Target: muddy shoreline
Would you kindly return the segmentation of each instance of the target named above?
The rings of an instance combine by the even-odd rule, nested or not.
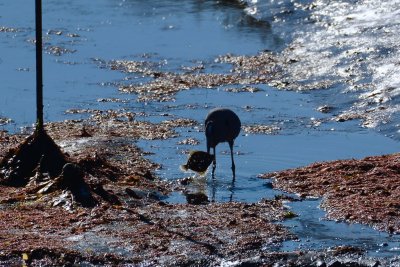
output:
[[[304,198],[309,197],[323,197],[322,207],[326,210],[330,219],[345,221],[351,223],[360,223],[369,225],[379,230],[395,234],[400,234],[400,176],[398,172],[398,167],[400,158],[399,154],[388,155],[369,157],[359,160],[341,160],[330,162],[315,163],[309,166],[291,170],[286,170],[279,172],[260,175],[263,178],[273,178],[273,186],[278,189],[297,194]]]
[[[255,204],[237,203],[213,203],[205,205],[178,204],[174,205],[163,202],[163,196],[171,191],[170,185],[153,176],[152,172],[156,166],[143,158],[143,153],[133,144],[127,144],[132,137],[132,131],[127,134],[122,130],[115,132],[110,136],[105,136],[99,126],[88,127],[76,122],[48,124],[46,128],[56,141],[68,154],[69,158],[86,171],[85,180],[90,187],[96,185],[104,188],[104,194],[94,194],[98,202],[94,208],[86,208],[71,198],[68,190],[38,191],[39,185],[30,183],[23,187],[1,185],[0,214],[2,227],[1,234],[1,264],[19,264],[24,263],[34,266],[42,264],[56,265],[61,264],[126,264],[187,265],[198,264],[205,265],[226,259],[238,260],[256,255],[262,250],[274,246],[283,240],[294,237],[280,225],[273,223],[284,218],[287,211],[279,200],[273,201],[265,200]],[[16,146],[24,137],[16,135],[10,136],[3,132],[1,155]],[[164,133],[164,128],[159,125],[156,129],[158,133]],[[68,129],[68,136],[63,130]],[[160,134],[159,138],[166,137]]]
[[[89,118],[46,124],[46,130],[70,161],[85,171],[84,180],[93,196],[96,205],[88,208],[75,200],[73,192],[53,185],[51,179],[43,183],[31,182],[23,187],[1,185],[0,207],[1,229],[0,263],[5,265],[26,263],[32,266],[70,264],[109,265],[197,265],[204,266],[225,264],[234,266],[244,264],[267,266],[278,263],[282,266],[325,266],[375,266],[380,262],[385,264],[398,263],[399,258],[385,259],[375,259],[364,256],[360,249],[344,246],[321,251],[307,251],[281,252],[278,247],[284,241],[298,238],[280,223],[297,216],[283,204],[291,198],[278,198],[250,204],[236,202],[218,203],[209,202],[206,196],[196,196],[192,204],[170,204],[164,201],[164,197],[175,190],[185,191],[185,185],[182,181],[168,182],[155,177],[154,172],[158,165],[145,159],[146,152],[139,149],[135,144],[138,139],[163,140],[179,136],[176,127],[200,127],[200,123],[191,119],[179,118],[153,123],[136,119],[142,115],[123,110],[108,110],[70,109],[67,114],[87,114]],[[303,198],[310,196],[324,198],[323,205],[331,219],[367,224],[379,230],[399,234],[399,175],[396,168],[399,155],[395,154],[358,160],[347,160],[319,163],[293,170],[264,174],[259,178],[273,178],[273,186],[278,189],[298,194]],[[138,101],[171,101],[179,91],[198,87],[213,88],[219,86],[241,85],[241,88],[225,89],[233,93],[257,93],[257,84],[269,83],[279,87],[276,81],[284,80],[279,66],[296,62],[282,60],[267,51],[256,56],[248,57],[225,56],[216,60],[221,64],[232,64],[232,73],[219,75],[200,73],[204,67],[191,69],[184,73],[164,73],[143,62],[112,62],[105,65],[112,70],[140,73],[153,78],[147,84],[120,86],[121,92],[138,94]],[[0,155],[1,159],[27,137],[1,131]],[[243,125],[243,132],[255,134],[276,134],[280,129],[277,125]],[[106,101],[119,102],[119,98]],[[328,121],[318,121],[318,125]]]
[[[5,265],[26,263],[31,266],[69,264],[110,265],[196,265],[205,266],[222,264],[268,266],[278,262],[283,266],[294,266],[326,264],[344,264],[336,266],[371,266],[380,262],[398,262],[399,258],[387,259],[373,259],[360,256],[363,252],[356,248],[340,247],[318,252],[308,251],[281,252],[277,249],[282,241],[296,239],[280,222],[296,216],[283,203],[289,199],[262,200],[252,204],[234,202],[199,204],[170,204],[163,201],[163,197],[182,185],[177,186],[157,178],[153,173],[157,165],[144,159],[145,152],[137,148],[133,142],[139,138],[150,138],[146,131],[150,129],[152,138],[161,139],[176,135],[174,127],[194,122],[187,120],[167,121],[157,124],[141,123],[131,119],[123,113],[115,112],[110,116],[109,112],[102,116],[92,116],[90,120],[48,123],[46,129],[70,160],[86,170],[85,181],[92,188],[103,188],[93,194],[98,204],[93,208],[84,207],[75,201],[68,190],[38,191],[40,184],[29,184],[23,187],[1,185],[0,207],[1,227],[0,263]],[[398,154],[360,160],[328,162],[298,169],[263,175],[263,177],[275,177],[274,186],[283,190],[298,193],[303,197],[311,195],[325,197],[324,206],[332,218],[370,224],[381,230],[397,233],[399,217],[398,208],[398,187],[396,179],[395,165]],[[12,135],[2,132],[0,156],[4,157],[9,149],[15,148],[26,136]],[[362,205],[347,210],[336,204],[347,197],[354,202],[353,196],[368,197],[368,212],[362,209]],[[315,180],[322,172],[330,177],[345,177],[342,190],[338,179],[330,182]],[[381,182],[378,188],[372,188],[372,194],[366,194],[370,181],[375,187],[378,175]],[[376,212],[385,204],[385,212]],[[336,189],[339,195],[332,194],[331,188]],[[384,192],[387,201],[383,202],[381,197]],[[372,179],[365,179],[364,174]]]
[[[400,258],[369,258],[360,249],[344,245],[319,251],[302,250],[285,252],[279,250],[281,242],[298,239],[282,222],[297,216],[284,204],[294,199],[280,196],[273,199],[261,199],[256,203],[241,203],[237,202],[219,203],[210,202],[206,196],[194,196],[193,204],[169,204],[164,198],[175,190],[185,191],[185,180],[170,182],[162,180],[153,173],[159,166],[145,158],[147,152],[140,149],[134,144],[138,140],[164,140],[179,136],[174,127],[198,127],[201,123],[185,118],[152,123],[137,118],[143,115],[124,110],[69,109],[66,114],[85,114],[88,118],[47,124],[46,129],[69,161],[85,172],[83,179],[96,204],[89,207],[76,199],[74,192],[58,184],[58,178],[51,178],[39,171],[26,179],[30,181],[23,186],[0,185],[0,265],[56,266],[60,265],[161,266],[358,266],[396,266],[400,264]],[[104,86],[116,87],[121,93],[136,94],[138,103],[174,101],[178,92],[200,88],[207,90],[223,87],[225,91],[237,94],[260,92],[258,85],[267,84],[281,90],[316,90],[343,86],[358,88],[371,86],[359,78],[363,75],[346,71],[345,77],[328,76],[323,79],[310,74],[318,73],[319,57],[309,61],[306,53],[301,54],[303,43],[295,42],[280,54],[264,51],[252,56],[226,55],[216,58],[213,63],[197,62],[191,66],[172,71],[165,70],[163,61],[155,62],[143,56],[143,61],[94,59],[91,63],[102,69],[119,72],[126,76],[121,81],[105,82]],[[400,188],[398,167],[400,155],[394,154],[361,159],[318,163],[296,169],[264,174],[260,178],[273,179],[273,188],[300,195],[301,199],[312,197],[323,197],[323,207],[331,219],[368,225],[391,234],[400,234]],[[369,126],[378,112],[387,110],[386,106],[378,104],[369,109],[341,111],[328,103],[320,108],[322,113],[334,112],[329,119],[314,121],[312,127],[319,127],[325,123],[358,120]],[[0,134],[0,161],[12,149],[16,148],[27,136],[7,133],[3,130]],[[244,134],[277,134],[282,129],[275,125],[250,124],[242,127]],[[73,55],[77,50],[55,45],[46,49],[51,55],[59,57],[65,53]],[[353,65],[364,60],[362,53],[356,53],[346,56]],[[123,103],[123,99],[102,99],[97,102]],[[0,117],[0,125],[12,123],[11,119]],[[13,32],[19,29],[0,27],[0,32]],[[186,138],[182,143],[193,144],[200,141]],[[4,173],[0,173],[0,181],[4,178]]]

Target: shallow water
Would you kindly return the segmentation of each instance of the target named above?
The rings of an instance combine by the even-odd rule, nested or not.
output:
[[[187,156],[183,151],[192,150],[206,150],[205,136],[201,126],[194,128],[179,128],[180,137],[162,141],[139,141],[138,145],[155,154],[148,157],[163,165],[156,174],[171,181],[193,176],[194,181],[185,188],[186,191],[205,193],[211,201],[233,201],[256,202],[263,198],[271,199],[283,192],[271,188],[270,181],[257,178],[257,174],[302,166],[318,161],[352,158],[362,158],[366,156],[397,152],[397,142],[389,138],[359,127],[350,123],[344,124],[333,123],[318,127],[313,126],[311,118],[320,118],[330,116],[317,112],[309,94],[290,92],[279,92],[265,85],[260,93],[228,93],[220,90],[212,93],[202,90],[180,92],[173,109],[164,104],[167,108],[157,107],[158,112],[168,112],[171,116],[161,119],[171,119],[177,117],[189,117],[201,123],[210,108],[217,106],[228,106],[239,114],[244,125],[258,123],[271,124],[271,121],[282,128],[274,135],[243,133],[236,139],[235,148],[236,178],[233,183],[229,150],[228,144],[217,145],[217,167],[214,180],[209,172],[204,178],[192,173],[183,173],[178,166],[186,162]],[[299,241],[285,243],[279,250],[308,249],[316,249],[327,248],[345,244],[357,246],[367,250],[369,255],[385,257],[398,255],[400,237],[378,232],[366,226],[324,220],[325,213],[319,209],[319,201],[308,200],[286,204],[300,216],[283,222],[299,237]],[[172,203],[186,203],[184,194],[174,193],[166,200]],[[201,142],[196,146],[176,144],[186,138],[195,138]],[[248,112],[233,100],[240,98],[240,104],[252,103],[253,108]],[[188,112],[186,106],[181,106],[177,103],[191,104],[197,108]],[[284,101],[285,105],[277,104],[277,98]],[[156,121],[161,118],[152,118]],[[212,95],[212,99],[208,95]]]
[[[203,129],[203,121],[208,111],[212,108],[220,106],[229,107],[240,115],[243,126],[256,124],[273,125],[280,128],[276,134],[266,135],[241,132],[235,143],[236,181],[233,200],[240,201],[256,201],[271,194],[262,186],[266,182],[257,178],[257,174],[302,166],[318,161],[324,161],[337,159],[360,158],[371,155],[377,155],[396,152],[396,141],[365,129],[348,124],[352,128],[346,131],[345,124],[329,123],[319,126],[314,125],[315,119],[321,119],[331,116],[316,111],[309,95],[305,93],[301,94],[293,92],[278,92],[274,89],[266,85],[260,87],[263,91],[256,93],[229,93],[222,90],[192,90],[179,93],[174,103],[157,104],[146,109],[155,109],[162,114],[168,113],[170,116],[143,118],[152,122],[182,117],[194,119],[201,124],[194,128],[181,127],[177,129],[181,137],[166,140],[152,141],[140,140],[137,144],[155,153],[149,158],[162,164],[159,175],[168,179],[176,179],[192,175],[183,173],[178,166],[185,163],[187,156],[184,152],[190,150],[206,150],[205,137]],[[231,199],[230,190],[232,176],[230,166],[229,146],[225,143],[217,146],[217,152],[216,187],[221,187],[216,197],[217,202]],[[185,145],[178,145],[178,142],[188,138],[195,138],[201,143],[197,146]],[[210,191],[214,182],[209,179],[204,179],[209,185]],[[195,107],[188,112],[187,105]],[[251,104],[252,108],[248,109],[246,104]],[[285,102],[283,106],[280,101]]]
[[[386,233],[379,233],[367,226],[356,224],[349,224],[326,220],[324,218],[324,212],[317,208],[321,202],[317,200],[309,200],[305,201],[290,203],[290,208],[299,216],[290,220],[286,220],[283,224],[285,225],[300,236],[300,241],[286,241],[280,249],[286,251],[304,249],[317,250],[319,249],[346,245],[358,247],[367,251],[369,256],[388,257],[398,255],[400,250],[400,235],[390,235]]]
[[[362,157],[397,152],[398,142],[374,131],[360,127],[358,120],[341,123],[330,120],[332,116],[352,107],[359,98],[359,92],[341,93],[342,88],[309,92],[290,92],[277,90],[266,85],[256,85],[262,91],[254,93],[226,93],[223,87],[218,89],[199,89],[179,92],[175,102],[159,103],[137,103],[135,95],[121,94],[117,92],[117,84],[132,81],[143,81],[142,76],[128,75],[101,67],[99,60],[123,59],[162,62],[161,68],[178,72],[182,65],[190,65],[200,61],[212,66],[215,57],[225,53],[244,54],[255,54],[262,50],[280,51],[292,37],[293,32],[300,27],[308,11],[297,7],[292,1],[284,1],[270,9],[267,1],[261,1],[245,10],[229,1],[159,1],[146,1],[128,0],[118,1],[98,0],[94,5],[92,1],[54,1],[44,3],[45,47],[56,46],[67,49],[59,55],[44,53],[44,76],[45,120],[56,121],[84,116],[64,114],[67,109],[76,108],[106,109],[121,108],[136,112],[145,112],[148,116],[137,118],[154,122],[180,117],[196,119],[200,125],[196,128],[177,128],[180,137],[164,141],[139,141],[138,145],[146,151],[155,152],[148,157],[163,166],[157,173],[163,179],[175,180],[191,176],[193,173],[183,173],[178,167],[186,161],[185,150],[205,150],[205,137],[202,128],[203,119],[211,108],[221,106],[229,107],[239,114],[243,125],[271,125],[280,129],[272,135],[241,133],[234,146],[237,175],[234,185],[232,179],[228,144],[220,144],[217,148],[217,168],[215,181],[208,173],[204,178],[197,177],[187,190],[206,192],[211,200],[256,202],[263,198],[271,198],[283,192],[272,190],[269,181],[257,179],[257,174],[301,166],[317,161]],[[0,26],[11,30],[0,31],[0,70],[2,81],[0,104],[0,117],[11,118],[14,122],[0,127],[11,132],[19,132],[21,127],[32,125],[34,121],[34,78],[34,31],[33,2],[28,5],[22,0],[10,1],[0,0]],[[300,243],[285,243],[282,249],[327,247],[340,244],[358,245],[382,256],[396,255],[399,244],[398,237],[390,237],[369,228],[320,220],[324,216],[316,201],[289,204],[300,217],[286,222],[301,239]],[[179,141],[189,137],[198,139],[201,143],[197,146],[177,145]],[[316,111],[317,106],[331,104],[337,109],[327,114]],[[100,98],[123,98],[126,103],[107,103],[96,101]],[[173,202],[185,202],[183,194],[175,193],[166,200]],[[247,17],[246,13],[265,20],[258,22]],[[395,135],[396,131],[391,127],[384,134]],[[363,238],[352,239],[345,238],[347,234]],[[226,71],[218,68],[214,72]],[[383,242],[389,245],[379,247]],[[340,237],[337,232],[345,233]],[[310,1],[298,1],[303,4]]]

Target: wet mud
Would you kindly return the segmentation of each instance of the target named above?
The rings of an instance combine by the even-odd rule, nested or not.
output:
[[[14,149],[10,149],[9,151],[0,162],[0,171],[2,176],[0,180],[2,183],[14,186],[24,186],[27,182],[27,178],[33,176],[35,172],[40,174],[47,173],[49,177],[55,177],[60,175],[62,171],[62,167],[68,162],[65,157],[51,138],[44,130],[36,130],[33,134],[26,138],[19,146]]]
[[[38,181],[30,177],[28,185],[16,187],[1,183],[0,209],[1,227],[0,264],[27,264],[31,266],[77,264],[100,265],[108,264],[115,265],[137,264],[170,266],[175,265],[231,265],[250,264],[256,266],[267,266],[279,263],[283,266],[294,266],[326,264],[345,264],[350,262],[354,266],[366,266],[362,262],[376,264],[380,260],[361,257],[362,251],[349,247],[341,247],[319,252],[305,251],[279,252],[281,242],[297,238],[278,222],[297,216],[284,205],[287,198],[283,197],[249,204],[236,202],[220,203],[211,202],[201,196],[188,196],[191,204],[170,204],[163,201],[164,197],[173,190],[174,185],[155,176],[154,171],[158,166],[144,159],[145,152],[135,146],[135,140],[149,137],[145,133],[150,127],[154,138],[168,138],[166,133],[174,133],[172,128],[193,123],[190,119],[179,119],[153,124],[127,120],[124,112],[106,113],[99,116],[92,116],[89,120],[52,123],[46,124],[46,130],[70,161],[82,171],[85,184],[74,183],[82,192],[84,184],[93,197],[93,205],[84,205],[85,201],[79,201],[71,188],[59,186],[60,176]],[[377,226],[387,225],[394,232],[398,230],[395,221],[398,217],[397,197],[384,203],[373,202],[374,196],[386,195],[396,197],[396,183],[387,181],[386,187],[384,182],[370,195],[366,194],[370,203],[383,204],[389,213],[374,213],[375,218],[388,221]],[[373,158],[368,158],[368,164],[355,161],[345,174],[347,183],[353,178],[359,181],[363,172],[380,173]],[[22,142],[27,136],[11,135],[3,132],[1,136],[1,157],[5,157],[7,153]],[[304,192],[323,195],[323,189],[303,184]],[[393,163],[385,166],[393,171],[397,155],[382,157],[381,161]],[[325,167],[334,170],[337,163],[326,163]],[[121,126],[128,122],[134,123],[128,127]],[[347,187],[338,191],[345,195]],[[341,214],[342,209],[329,215]],[[370,188],[359,184],[364,191]],[[396,258],[384,260],[395,262]],[[327,206],[332,204],[327,200]]]
[[[169,204],[162,201],[163,197],[171,190],[169,184],[156,178],[152,173],[157,166],[143,158],[143,153],[131,141],[142,136],[142,129],[137,125],[133,126],[129,132],[123,127],[117,127],[106,135],[101,126],[93,123],[100,118],[94,116],[93,121],[52,123],[47,125],[46,129],[71,163],[65,165],[61,175],[38,181],[34,179],[36,174],[26,174],[29,182],[24,186],[17,186],[7,183],[1,183],[0,210],[1,234],[0,260],[5,264],[18,264],[24,262],[32,266],[80,263],[101,264],[157,264],[161,265],[188,264],[206,264],[227,259],[237,260],[257,255],[264,249],[278,245],[284,240],[295,238],[285,228],[275,222],[285,218],[286,209],[280,200],[271,201],[267,200],[252,204],[240,203],[212,203],[205,205],[199,202],[193,202],[197,205],[183,204]],[[24,137],[16,135],[12,136],[2,133],[1,154],[4,159],[10,151],[22,141]],[[153,128],[153,132],[158,131],[157,138],[164,138],[165,124],[168,129],[181,125],[183,120],[177,122],[161,123]],[[81,191],[88,190],[93,196],[91,205],[87,205],[89,200],[78,200],[71,186]],[[62,180],[62,176],[77,177],[83,175],[84,185],[74,180]],[[69,187],[58,186],[67,181],[73,184]],[[79,167],[79,174],[74,167],[67,168],[72,163]]]
[[[210,201],[205,194],[187,194],[188,204],[171,204],[164,201],[166,196],[174,190],[182,190],[189,179],[178,180],[179,185],[159,179],[154,173],[159,166],[144,158],[147,153],[134,145],[138,139],[163,140],[180,136],[175,127],[195,127],[200,125],[197,121],[181,118],[154,123],[137,119],[144,115],[121,109],[117,110],[81,109],[67,109],[66,114],[84,114],[89,118],[47,123],[46,130],[72,164],[60,174],[46,176],[39,172],[27,174],[24,186],[16,187],[6,183],[0,184],[0,265],[131,265],[260,266],[383,266],[400,264],[400,258],[378,259],[364,257],[361,249],[344,246],[318,251],[304,251],[283,252],[279,250],[281,242],[297,239],[281,222],[298,216],[285,206],[285,201],[294,201],[283,197],[250,204],[233,202],[217,203]],[[250,56],[226,54],[217,58],[211,63],[197,62],[192,66],[184,66],[177,70],[168,70],[165,61],[143,56],[143,61],[92,59],[99,67],[123,73],[126,77],[116,82],[106,82],[101,85],[118,87],[119,92],[137,94],[137,102],[172,102],[180,91],[201,88],[205,90],[223,87],[226,92],[240,94],[259,94],[262,90],[257,86],[268,84],[278,89],[301,91],[347,87],[355,91],[373,88],[362,71],[369,51],[349,51],[342,56],[347,63],[337,71],[331,71],[330,54],[302,50],[307,39],[298,39],[280,53],[266,51]],[[317,163],[307,167],[262,175],[263,178],[274,178],[274,188],[298,194],[302,197],[317,196],[324,198],[323,206],[331,219],[363,223],[394,234],[399,233],[399,188],[397,166],[398,154],[379,157],[370,157],[365,159]],[[327,103],[318,109],[322,113],[334,112],[332,119],[313,121],[313,127],[331,121],[362,120],[367,127],[373,124],[377,114],[386,112],[389,108],[379,104],[386,101],[378,94],[365,94],[366,100],[378,97],[377,104],[364,109],[356,109],[337,114],[333,103]],[[75,54],[77,50],[68,47],[80,35],[57,29],[48,31],[49,37],[67,36],[70,42],[45,46],[46,53],[59,58]],[[26,136],[10,134],[0,131],[0,159],[7,158],[7,153],[25,141]],[[245,134],[278,134],[281,128],[273,125],[250,124],[242,127]],[[98,98],[97,102],[114,103],[127,103],[121,98]],[[197,145],[199,140],[187,138],[176,142],[179,145]],[[64,175],[80,178],[71,185],[65,185]],[[0,27],[0,32],[11,33],[21,31],[16,28]],[[9,118],[0,118],[0,125],[12,123]],[[76,198],[83,193],[92,197],[83,201]],[[324,69],[329,75],[321,75],[320,65],[329,66]],[[319,7],[310,5],[310,10]]]
[[[145,159],[146,152],[139,149],[135,144],[138,139],[159,140],[180,137],[175,127],[199,127],[199,123],[193,119],[177,118],[156,123],[138,120],[141,115],[125,110],[71,109],[65,112],[71,114],[87,114],[88,118],[46,124],[46,130],[72,163],[82,171],[82,182],[77,183],[77,189],[66,185],[61,175],[47,178],[38,181],[27,176],[27,186],[17,188],[6,184],[1,185],[0,214],[2,224],[0,261],[7,265],[26,262],[32,265],[85,264],[100,265],[104,264],[121,265],[131,264],[156,265],[230,265],[251,264],[257,266],[279,264],[283,266],[323,265],[334,266],[374,266],[380,261],[360,256],[361,250],[349,247],[337,248],[325,251],[280,252],[279,247],[283,241],[297,239],[290,231],[278,222],[298,216],[285,207],[283,199],[264,200],[251,204],[231,202],[227,203],[213,203],[204,195],[186,195],[189,204],[169,204],[162,200],[174,190],[182,190],[184,184],[179,185],[158,179],[153,171],[160,166]],[[363,223],[391,233],[399,233],[398,185],[396,167],[397,155],[382,157],[316,164],[309,167],[263,175],[264,178],[274,177],[274,188],[307,196],[324,196],[323,206],[331,219]],[[164,72],[158,69],[159,64],[127,62],[110,63],[111,69],[145,76],[150,79],[148,83],[121,85],[119,89],[123,92],[138,94],[138,101],[171,101],[179,91],[201,87],[205,89],[228,85],[226,91],[233,93],[260,93],[255,85],[267,83],[286,90],[295,82],[283,78],[282,65],[295,64],[295,60],[285,61],[269,52],[262,52],[255,56],[237,56],[227,55],[216,60],[216,64],[228,64],[231,69],[229,74],[205,73],[205,67],[180,73]],[[1,132],[0,155],[3,159],[9,150],[14,148],[27,137]],[[278,134],[281,128],[273,125],[254,125],[243,125],[244,134]],[[196,139],[183,139],[178,144],[198,144]],[[100,99],[99,102],[123,102],[116,99]],[[230,85],[241,85],[237,90],[230,89]],[[328,112],[332,108],[323,107],[320,112]],[[82,201],[82,192],[90,197]],[[399,260],[394,258],[383,260],[395,262]],[[338,121],[351,119],[342,118]]]
[[[390,155],[370,157],[359,160],[341,160],[330,162],[315,163],[305,167],[260,175],[263,178],[272,178],[274,188],[297,194],[304,198],[309,197],[323,197],[323,201],[321,205],[327,212],[327,216],[331,219],[345,221],[351,223],[360,223],[369,225],[379,230],[388,232],[394,234],[400,234],[400,182],[398,168],[400,157],[399,153]]]
[[[230,265],[251,264],[257,266],[279,264],[283,266],[323,265],[352,266],[372,266],[383,259],[376,260],[362,256],[362,251],[349,247],[338,248],[322,251],[280,252],[279,247],[283,241],[296,240],[296,236],[278,222],[298,216],[284,206],[285,199],[264,200],[251,204],[231,202],[227,203],[212,203],[205,195],[186,194],[188,204],[169,204],[162,200],[174,190],[184,191],[185,183],[176,184],[158,179],[153,173],[159,166],[145,159],[146,152],[139,149],[135,144],[138,139],[161,140],[179,137],[176,127],[199,127],[199,123],[193,119],[176,118],[154,123],[137,119],[144,115],[121,109],[69,109],[66,114],[86,114],[88,118],[46,124],[46,130],[65,154],[83,173],[83,183],[78,183],[78,188],[89,193],[91,198],[81,201],[70,187],[63,186],[62,175],[37,182],[29,176],[26,187],[13,187],[5,184],[1,185],[0,214],[2,225],[1,237],[2,241],[0,260],[6,264],[26,262],[32,265],[85,263],[95,265],[103,264],[122,265],[130,264],[167,265]],[[263,175],[263,178],[274,177],[274,188],[307,196],[321,196],[325,198],[323,205],[332,219],[363,223],[391,233],[399,233],[398,184],[395,165],[396,154],[387,157],[368,158],[363,161],[356,160],[321,163],[298,169]],[[229,64],[232,68],[230,74],[178,73],[155,71],[153,64],[125,62],[110,68],[118,71],[131,72],[150,77],[149,83],[120,86],[121,91],[138,94],[138,101],[171,101],[179,91],[198,87],[211,88],[219,86],[242,85],[237,90],[227,89],[231,93],[259,93],[255,84],[268,83],[287,89],[290,83],[283,79],[280,64],[294,64],[296,61],[282,62],[269,52],[263,52],[256,56],[224,56],[217,60],[217,64]],[[1,132],[0,156],[4,158],[9,150],[14,148],[27,137]],[[277,134],[281,130],[277,125],[243,125],[244,134]],[[197,139],[182,139],[177,144],[198,145]],[[123,102],[117,99],[100,99],[101,102]],[[320,112],[329,112],[332,107],[322,107]],[[394,262],[399,260],[394,258],[383,261]]]

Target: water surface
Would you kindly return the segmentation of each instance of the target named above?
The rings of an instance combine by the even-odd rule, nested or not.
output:
[[[186,189],[205,192],[211,200],[256,202],[263,198],[272,198],[282,192],[271,189],[270,181],[257,179],[257,174],[302,166],[317,161],[354,158],[397,152],[398,142],[384,135],[397,136],[395,112],[382,114],[383,119],[392,116],[388,127],[380,126],[384,134],[360,126],[362,122],[355,120],[342,123],[330,120],[342,111],[379,105],[373,98],[362,97],[370,89],[354,90],[343,85],[325,90],[305,92],[289,92],[259,84],[260,93],[231,93],[224,91],[224,87],[213,89],[200,88],[179,93],[174,102],[158,103],[138,103],[135,95],[120,94],[117,89],[119,83],[142,82],[147,80],[137,74],[126,74],[106,68],[98,63],[116,59],[152,61],[163,70],[182,71],[181,67],[201,63],[213,72],[226,72],[229,68],[213,64],[217,56],[226,54],[253,55],[264,50],[279,52],[290,42],[303,35],[311,40],[305,50],[313,61],[324,55],[321,71],[312,75],[322,80],[327,74],[343,74],[347,71],[336,73],[334,62],[343,62],[342,70],[356,65],[346,63],[343,56],[347,49],[345,45],[338,48],[332,45],[338,42],[354,43],[360,50],[353,53],[364,53],[383,60],[369,61],[361,67],[376,72],[362,72],[361,80],[378,82],[387,77],[391,78],[378,88],[378,95],[390,96],[382,101],[388,108],[382,111],[396,111],[396,99],[397,87],[393,69],[382,68],[388,62],[394,64],[395,51],[384,49],[394,44],[396,29],[394,20],[384,19],[385,10],[396,17],[396,1],[390,1],[381,7],[372,26],[360,14],[379,5],[368,1],[353,3],[331,5],[322,1],[312,9],[305,7],[312,1],[252,1],[247,8],[229,1],[174,1],[170,0],[148,1],[131,0],[115,1],[105,0],[92,1],[50,0],[43,4],[44,47],[44,96],[46,121],[57,121],[85,116],[66,114],[66,110],[74,108],[99,109],[121,108],[138,113],[144,112],[147,116],[137,118],[154,122],[181,117],[195,119],[199,124],[198,128],[177,128],[180,137],[162,141],[141,141],[137,143],[143,150],[156,153],[148,157],[163,166],[156,174],[163,179],[176,180],[194,175],[180,171],[179,166],[186,161],[187,155],[182,152],[189,150],[205,150],[205,139],[202,123],[208,111],[213,107],[226,106],[238,113],[244,125],[262,124],[280,128],[273,134],[255,134],[242,132],[234,146],[237,171],[236,182],[232,183],[228,144],[222,144],[217,147],[218,164],[214,181],[209,175],[199,177]],[[35,109],[34,4],[20,0],[10,1],[0,0],[0,70],[2,81],[0,104],[0,118],[11,118],[13,122],[0,127],[11,132],[19,132],[21,127],[30,126],[35,120]],[[300,217],[285,222],[302,240],[298,243],[285,243],[282,249],[318,248],[344,244],[360,246],[380,256],[396,255],[399,239],[364,227],[320,220],[324,216],[316,201],[289,204]],[[392,38],[380,40],[380,49],[368,50],[374,35],[361,35],[363,29],[373,29],[374,25],[386,28]],[[317,15],[333,22],[328,36],[319,19],[315,23]],[[177,145],[184,138],[196,138],[201,143],[196,146]],[[125,99],[125,103],[102,103],[97,99],[114,97]],[[332,113],[322,113],[315,110],[324,103],[334,106]],[[172,202],[185,202],[183,194],[176,193],[166,200]],[[324,51],[311,49],[321,44]],[[338,30],[347,33],[335,35]]]

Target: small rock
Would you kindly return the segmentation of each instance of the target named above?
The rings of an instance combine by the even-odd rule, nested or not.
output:
[[[333,108],[332,107],[327,105],[323,105],[323,106],[318,107],[316,110],[322,113],[327,113],[331,112]]]
[[[161,198],[160,194],[158,192],[154,191],[142,190],[135,188],[126,188],[125,191],[130,197],[137,199],[149,199],[159,201]]]
[[[147,179],[153,181],[151,180],[155,180],[155,179],[152,173],[148,170],[144,173],[143,177]]]
[[[96,194],[100,196],[105,200],[114,205],[121,205],[121,203],[117,196],[111,191],[108,191],[104,189],[102,185],[98,184],[100,185],[97,185],[93,186],[93,190]]]
[[[190,184],[193,180],[193,177],[184,177],[186,178],[179,179],[178,182],[182,185],[186,185]]]
[[[199,205],[204,204],[208,204],[209,202],[208,196],[203,193],[199,192],[195,193],[188,193],[187,192],[186,197],[188,204]]]
[[[68,184],[72,184],[75,182],[80,182],[82,179],[84,175],[84,174],[81,168],[76,164],[70,163],[68,163],[64,165],[62,169],[62,175],[64,179]]]
[[[269,189],[273,189],[273,185],[271,181],[267,181],[264,185],[264,187]]]
[[[131,188],[126,188],[125,191],[129,196],[134,198],[137,199],[141,199],[145,196],[144,192],[137,190],[129,189]]]

